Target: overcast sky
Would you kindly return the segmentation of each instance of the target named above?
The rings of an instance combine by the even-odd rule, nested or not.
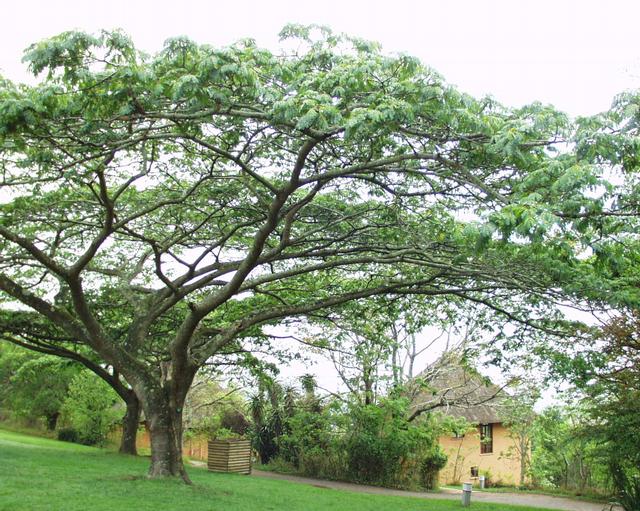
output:
[[[2,5],[3,26],[0,32],[0,73],[11,79],[23,81],[29,79],[21,59],[23,49],[32,43],[67,30],[78,29],[93,32],[103,29],[121,28],[130,34],[138,47],[151,52],[159,50],[167,37],[186,35],[200,43],[224,45],[245,37],[254,38],[261,45],[276,50],[278,46],[277,32],[288,22],[325,24],[338,31],[380,42],[388,53],[403,52],[416,56],[442,74],[447,81],[476,96],[490,94],[505,104],[517,106],[536,100],[552,104],[573,116],[593,114],[608,108],[615,94],[627,89],[640,87],[640,45],[638,41],[640,1],[546,0],[461,0],[438,1],[326,0],[311,3],[300,0],[247,0],[237,3],[196,0],[112,0],[108,2],[59,0],[13,0]]]
[[[167,37],[186,34],[197,42],[224,45],[245,37],[252,37],[261,45],[277,49],[277,32],[288,22],[325,24],[339,31],[381,42],[387,52],[405,52],[418,57],[444,75],[449,82],[474,95],[491,94],[504,103],[515,106],[536,100],[552,104],[572,115],[593,114],[608,108],[615,93],[640,86],[640,45],[638,41],[638,25],[640,18],[640,1],[546,0],[458,0],[441,1],[379,0],[325,0],[318,2],[291,0],[200,1],[196,0],[112,0],[108,2],[59,0],[15,0],[2,5],[3,28],[0,34],[0,73],[14,80],[25,80],[27,75],[20,61],[23,49],[34,42],[66,30],[77,29],[94,32],[102,28],[122,28],[130,34],[138,46],[148,51],[157,51]]]

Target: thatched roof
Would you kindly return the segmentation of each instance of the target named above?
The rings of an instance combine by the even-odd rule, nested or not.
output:
[[[480,424],[501,422],[499,414],[500,404],[505,395],[503,389],[494,384],[488,379],[461,361],[459,357],[447,354],[424,370],[415,380],[422,388],[415,392],[413,400],[414,413],[437,411],[456,417],[462,417],[470,422]]]

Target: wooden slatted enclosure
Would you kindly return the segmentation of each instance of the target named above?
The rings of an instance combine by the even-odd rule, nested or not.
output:
[[[233,439],[231,440],[210,440],[208,443],[208,459],[207,466],[210,471],[219,472],[251,474],[251,444],[249,440],[243,440]]]

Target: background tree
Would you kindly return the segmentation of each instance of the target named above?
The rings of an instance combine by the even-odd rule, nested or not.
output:
[[[524,487],[531,472],[531,465],[532,445],[536,424],[536,414],[534,407],[540,396],[540,392],[532,382],[521,381],[516,389],[512,388],[510,394],[505,396],[500,402],[499,414],[505,427],[509,430],[509,437],[514,441],[506,452],[499,454],[504,457],[517,459],[520,463],[519,486]]]
[[[235,434],[242,434],[248,425],[246,418],[246,402],[245,395],[241,388],[233,384],[229,384],[205,372],[201,372],[194,381],[185,401],[183,417],[185,429],[195,433],[205,433],[211,438],[219,436],[221,429],[232,429]],[[229,423],[235,416],[238,427],[229,428]]]
[[[83,366],[101,379],[115,391],[125,404],[126,408],[125,414],[121,421],[122,429],[119,451],[124,454],[137,454],[136,443],[137,433],[140,422],[141,410],[138,398],[130,387],[118,372],[102,365],[93,353],[82,343],[68,336],[64,330],[51,323],[41,316],[33,312],[15,311],[0,311],[0,339],[9,343],[34,352],[62,358]],[[47,392],[49,386],[44,384],[43,394]]]
[[[638,462],[638,390],[640,380],[638,370],[638,315],[631,310],[622,309],[600,327],[593,326],[578,331],[572,343],[550,343],[540,348],[536,356],[541,357],[550,370],[552,379],[570,384],[569,400],[574,405],[566,409],[549,409],[536,422],[533,474],[538,481],[549,481],[557,486],[582,491],[591,489],[604,493],[610,493],[612,483],[620,498],[630,510],[637,506],[635,485]],[[596,279],[603,275],[593,273]]]
[[[49,356],[37,354],[7,345],[0,345],[0,407],[18,416],[34,422],[42,419],[46,427],[51,431],[55,430],[61,412],[61,408],[68,392],[69,386],[80,369],[76,364]]]
[[[442,377],[442,373],[458,369],[465,355],[471,357],[471,345],[480,338],[483,323],[482,313],[454,300],[423,300],[416,298],[387,299],[383,296],[345,305],[337,310],[315,315],[310,321],[310,327],[304,341],[315,350],[326,355],[332,362],[341,381],[351,396],[363,404],[376,404],[378,397],[402,391],[412,400],[435,380]],[[433,408],[455,404],[451,402],[435,403]],[[422,362],[422,367],[416,368],[417,361]],[[462,387],[469,381],[459,382]],[[426,406],[424,411],[433,409]]]
[[[559,489],[580,495],[589,494],[596,496],[607,496],[611,494],[610,474],[602,457],[598,439],[593,436],[593,423],[582,407],[570,406],[553,406],[542,411],[536,419],[533,432],[531,470],[532,481],[537,487]]]
[[[2,81],[0,91],[0,183],[9,200],[3,204],[0,226],[0,292],[41,314],[123,376],[140,400],[150,427],[152,450],[150,476],[186,475],[181,457],[182,413],[185,397],[199,368],[236,339],[257,334],[261,327],[375,295],[453,296],[495,309],[515,320],[531,324],[523,306],[512,309],[509,304],[543,301],[570,272],[558,272],[558,259],[572,265],[572,248],[557,227],[566,210],[588,202],[583,189],[598,183],[597,167],[579,164],[570,153],[554,157],[554,146],[567,130],[567,117],[538,104],[511,111],[489,99],[475,100],[446,85],[439,76],[408,56],[388,57],[374,44],[333,34],[324,29],[291,26],[281,34],[299,41],[298,51],[276,56],[247,40],[223,49],[200,46],[184,38],[171,39],[157,56],[142,55],[122,33],[66,33],[30,47],[25,58],[34,74],[45,73],[42,83],[32,87]],[[109,295],[118,305],[119,336],[110,327],[113,317],[104,300]]]
[[[589,433],[599,443],[599,454],[608,467],[619,498],[625,510],[637,509],[640,504],[640,469],[640,352],[640,314],[636,311],[631,311],[626,314],[617,316],[605,325],[595,339],[592,350],[584,352],[572,360],[572,380],[583,396],[584,407],[592,421]]]
[[[287,421],[294,413],[294,405],[295,395],[294,390],[290,387],[285,388],[273,379],[265,378],[260,381],[257,392],[251,397],[250,408],[253,426],[252,434],[254,447],[258,453],[261,463],[268,464],[279,452],[279,445],[281,437],[287,433],[288,426]]]

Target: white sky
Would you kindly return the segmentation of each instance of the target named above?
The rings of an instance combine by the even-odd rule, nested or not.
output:
[[[139,47],[148,51],[158,50],[166,37],[187,35],[198,42],[223,45],[244,37],[253,37],[260,45],[276,48],[278,31],[287,22],[326,24],[336,30],[381,42],[387,52],[407,52],[418,57],[444,75],[449,82],[474,95],[491,94],[504,103],[515,106],[536,100],[553,104],[572,115],[591,114],[608,108],[614,95],[625,89],[638,87],[640,83],[640,46],[638,42],[640,2],[636,0],[535,0],[458,0],[440,1],[326,0],[311,3],[300,0],[246,0],[237,2],[193,0],[114,0],[110,1],[34,0],[16,0],[2,4],[3,29],[0,33],[0,72],[15,80],[25,80],[24,66],[20,62],[22,50],[31,43],[65,30],[78,29],[90,31],[120,27],[127,31]]]
[[[442,74],[447,81],[476,96],[490,94],[507,105],[517,106],[536,100],[552,104],[573,116],[593,114],[608,108],[615,94],[627,89],[640,87],[640,45],[638,41],[640,0],[535,0],[460,0],[438,1],[326,0],[311,3],[300,0],[246,0],[242,2],[191,0],[113,0],[109,2],[60,0],[13,0],[2,4],[3,29],[0,33],[0,73],[13,80],[28,81],[25,66],[20,62],[23,49],[34,42],[66,30],[77,29],[94,32],[100,29],[122,28],[131,35],[138,47],[147,51],[158,51],[167,37],[186,35],[200,43],[224,45],[245,37],[252,37],[261,45],[277,50],[277,33],[288,22],[325,24],[337,31],[381,42],[386,52],[403,52],[416,56]],[[323,380],[332,378],[328,373]]]

